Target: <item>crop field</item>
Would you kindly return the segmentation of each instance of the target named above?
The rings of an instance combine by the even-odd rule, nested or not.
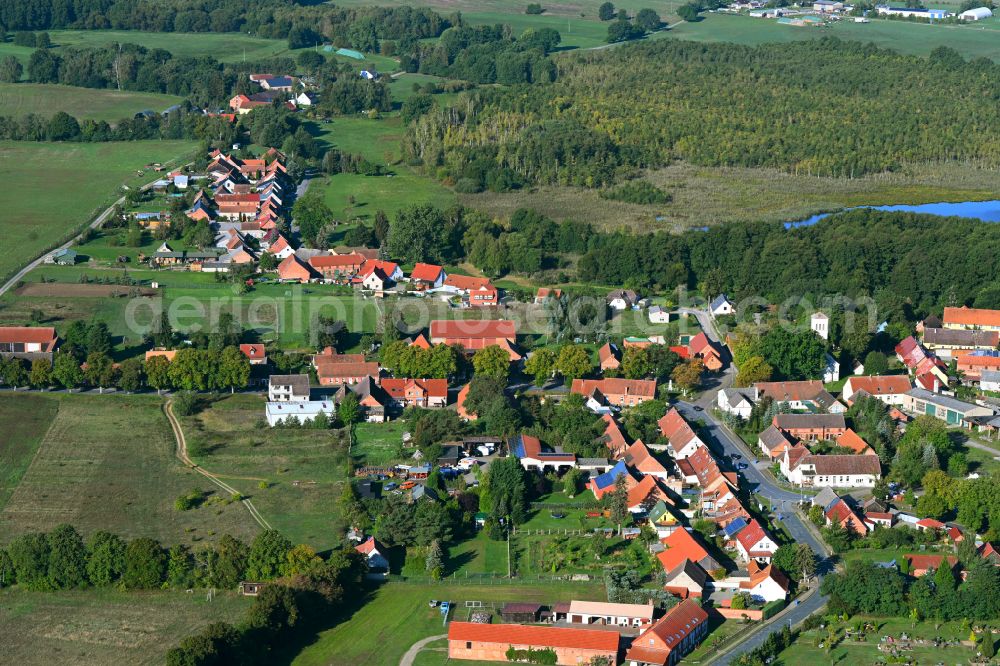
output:
[[[0,115],[20,117],[31,113],[47,117],[60,111],[68,113],[79,119],[103,120],[113,122],[132,117],[137,112],[148,109],[160,112],[181,101],[180,97],[150,93],[84,88],[54,84],[40,84],[26,83],[10,84],[2,83],[0,87]]]
[[[167,33],[103,30],[67,30],[49,32],[54,47],[102,47],[110,44],[125,43],[139,44],[148,49],[164,49],[178,56],[199,56],[210,55],[223,62],[252,61],[289,53],[287,41],[257,38],[241,33]]]
[[[174,458],[175,441],[161,407],[162,399],[152,396],[53,395],[59,407],[35,454],[0,515],[0,541],[5,543],[22,533],[49,529],[61,523],[73,524],[84,536],[101,529],[115,532],[127,538],[148,536],[166,543],[194,543],[229,533],[248,540],[256,533],[257,527],[241,504],[222,501],[228,499],[211,495],[199,508],[179,513],[173,506],[176,497],[197,488],[210,494],[214,487],[200,475],[184,467]],[[3,398],[21,412],[29,411],[33,399],[18,395]]]
[[[0,448],[0,511],[4,507],[20,481],[35,455],[39,445],[52,423],[58,410],[59,401],[38,395],[25,394],[14,397],[6,397],[0,400],[0,424],[3,424],[4,434]]]
[[[968,25],[938,24],[873,19],[869,24],[858,24],[847,18],[828,27],[801,27],[778,24],[775,20],[712,13],[699,22],[681,24],[670,31],[671,37],[710,42],[732,42],[746,44],[785,42],[833,36],[846,40],[868,42],[903,53],[925,56],[938,46],[947,46],[954,49],[967,59],[986,57],[1000,62],[1000,23],[994,18]]]
[[[0,254],[0,277],[5,276],[86,225],[96,214],[119,197],[121,185],[137,186],[152,179],[152,174],[137,176],[137,170],[153,162],[169,163],[187,156],[194,147],[193,143],[181,141],[152,141],[113,143],[37,143],[0,141],[0,177],[6,185],[0,199],[0,230],[7,248],[17,248]]]
[[[76,666],[104,666],[108,664],[127,664],[158,665],[163,663],[165,653],[182,639],[212,622],[223,621],[235,623],[242,619],[251,601],[234,593],[217,593],[213,601],[207,602],[204,592],[189,595],[178,591],[140,592],[136,591],[96,590],[57,592],[31,592],[18,589],[0,589],[0,647],[4,662],[24,666],[48,666],[54,663],[70,663]]]

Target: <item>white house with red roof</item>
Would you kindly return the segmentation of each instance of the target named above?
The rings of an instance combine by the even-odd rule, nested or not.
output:
[[[463,296],[463,304],[468,307],[482,307],[495,306],[499,304],[499,290],[492,284],[488,278],[480,278],[455,274],[450,274],[445,277],[442,288]]]
[[[253,343],[249,344],[240,344],[239,349],[249,360],[251,365],[262,365],[267,363],[267,357],[264,344],[258,343]]]
[[[757,561],[770,562],[771,557],[778,548],[778,544],[774,540],[764,529],[755,518],[736,535],[736,548],[742,558],[748,562],[756,560]]]
[[[387,549],[372,536],[355,547],[355,550],[366,557],[369,571],[373,573],[383,573],[388,572],[389,566],[389,562],[386,555]]]
[[[448,384],[446,379],[385,378],[381,380],[381,386],[400,407],[436,408],[447,406]]]
[[[51,360],[57,344],[57,335],[54,327],[28,327],[8,326],[0,328],[0,357],[7,358],[12,357],[32,360],[39,358]]]
[[[707,613],[697,599],[688,599],[668,610],[662,618],[648,628],[633,641],[625,656],[627,666],[671,666],[696,647],[708,633],[709,622]]]
[[[676,408],[673,408],[657,421],[661,434],[669,441],[673,458],[678,461],[690,457],[704,444]]]
[[[442,266],[424,263],[417,263],[412,270],[409,279],[412,284],[422,288],[434,289],[439,288],[443,285],[447,275]]]

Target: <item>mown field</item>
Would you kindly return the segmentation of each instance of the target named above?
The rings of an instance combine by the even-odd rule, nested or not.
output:
[[[55,418],[58,408],[58,401],[37,395],[23,395],[0,399],[0,422],[3,426],[4,433],[0,447],[0,511],[4,508],[34,457],[39,445]]]
[[[700,22],[679,24],[669,32],[672,37],[704,42],[731,42],[743,44],[754,44],[795,41],[833,36],[846,40],[869,42],[903,53],[926,56],[937,46],[947,46],[954,49],[967,59],[984,57],[1000,62],[1000,22],[996,18],[967,25],[939,24],[874,19],[868,24],[857,24],[850,17],[827,27],[801,27],[778,24],[775,20],[720,14],[708,14]]]
[[[167,163],[182,159],[193,151],[194,143],[182,141],[152,141],[90,144],[9,142],[0,142],[0,179],[6,184],[0,196],[0,229],[7,251],[0,253],[0,277],[7,275],[78,230],[121,195],[121,185],[135,187],[152,179],[153,173],[137,176],[137,170],[153,162]]]
[[[60,111],[68,113],[79,120],[88,119],[114,122],[131,117],[137,112],[148,109],[161,112],[172,105],[183,101],[180,97],[150,93],[84,88],[52,84],[19,83],[15,84],[0,84],[0,115],[20,117],[31,113],[48,117]]]
[[[0,542],[6,543],[21,533],[51,529],[62,522],[72,524],[85,536],[97,530],[113,531],[127,538],[153,537],[168,545],[175,543],[195,544],[203,540],[213,540],[226,532],[250,541],[258,527],[241,504],[224,502],[227,498],[212,494],[215,487],[200,475],[182,466],[174,457],[175,441],[161,406],[163,400],[155,396],[54,395],[50,396],[7,395],[3,399],[7,409],[25,413],[52,414],[51,406],[35,409],[36,400],[49,400],[57,405],[49,425],[39,420],[33,425],[44,434],[37,450],[0,513]],[[198,509],[180,512],[174,508],[174,499],[196,488],[210,494]]]
[[[606,594],[601,583],[558,583],[536,584],[457,585],[394,583],[383,584],[364,605],[335,627],[320,633],[314,643],[306,647],[291,663],[301,666],[336,664],[364,664],[368,666],[397,666],[400,658],[413,643],[423,638],[448,633],[438,608],[430,608],[427,602],[432,599],[450,601],[457,606],[451,619],[468,620],[465,601],[479,601],[487,605],[516,601],[548,604],[575,599],[606,600]],[[445,660],[441,657],[436,661],[421,661],[427,664],[443,664]]]
[[[165,653],[182,639],[212,622],[223,621],[234,623],[242,619],[250,601],[231,592],[217,593],[213,601],[207,602],[204,591],[190,595],[180,591],[158,591],[152,592],[104,590],[69,591],[54,593],[0,588],[0,650],[4,663],[26,666],[48,666],[57,662],[84,666],[105,666],[109,664],[126,664],[159,665],[163,663]]]
[[[313,181],[309,188],[319,192],[339,220],[346,222],[358,219],[371,223],[377,210],[381,209],[392,215],[400,209],[408,206],[428,203],[445,207],[455,202],[455,195],[448,188],[401,163],[396,163],[400,158],[400,142],[404,129],[401,119],[397,116],[374,120],[361,117],[348,117],[338,118],[329,123],[315,123],[312,132],[323,144],[346,153],[360,154],[370,161],[385,166],[390,176],[365,176],[354,174],[338,174]],[[412,95],[412,78],[409,85],[402,84]]]

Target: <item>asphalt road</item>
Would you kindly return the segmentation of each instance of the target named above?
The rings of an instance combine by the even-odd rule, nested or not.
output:
[[[691,421],[705,421],[708,443],[722,461],[732,464],[733,468],[740,462],[748,462],[749,466],[741,471],[746,489],[768,499],[782,516],[782,523],[796,542],[808,544],[820,559],[820,563],[814,585],[819,585],[823,577],[832,570],[832,564],[828,559],[823,546],[793,510],[795,504],[803,498],[800,494],[777,486],[753,464],[754,456],[742,442],[728,433],[707,409],[698,410],[694,404],[681,402],[676,405],[684,417]],[[789,609],[782,617],[781,621],[770,624],[745,639],[735,648],[712,663],[722,665],[729,664],[741,655],[760,646],[770,633],[778,631],[787,624],[795,625],[824,606],[828,598],[816,593]],[[740,455],[742,459],[733,459],[734,454]]]

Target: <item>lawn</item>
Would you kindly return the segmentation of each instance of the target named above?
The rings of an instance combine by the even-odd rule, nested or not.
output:
[[[181,419],[192,458],[209,471],[222,475],[226,482],[251,499],[258,510],[272,526],[285,534],[295,543],[307,543],[321,551],[341,543],[345,527],[339,523],[335,510],[347,473],[347,443],[339,431],[331,430],[258,428],[257,424],[264,416],[264,397],[255,395],[238,395],[224,397],[197,415]]]
[[[97,214],[120,196],[122,185],[137,186],[152,179],[152,174],[137,175],[137,170],[152,162],[169,163],[188,156],[194,147],[193,143],[181,141],[152,141],[109,143],[41,143],[0,141],[0,177],[6,185],[0,203],[4,213],[0,218],[0,228],[6,247],[18,249],[0,254],[0,278],[8,275],[47,249],[55,246],[82,228]]]
[[[417,584],[392,582],[381,586],[374,593],[371,599],[338,625],[321,633],[315,642],[302,650],[293,663],[300,666],[316,664],[364,664],[368,666],[396,666],[404,653],[416,641],[429,636],[447,634],[447,629],[438,608],[430,608],[427,602],[432,599],[452,601],[457,607],[449,619],[463,621],[469,619],[465,601],[478,601],[486,605],[516,601],[548,604],[575,599],[606,600],[603,585],[591,583],[501,584],[488,585],[440,584]]]
[[[98,590],[53,592],[31,592],[18,589],[0,589],[0,653],[5,663],[27,666],[48,666],[55,663],[65,663],[77,666],[103,666],[107,664],[162,664],[166,652],[183,638],[216,621],[238,622],[242,619],[250,600],[229,592],[217,593],[213,601],[208,602],[203,592],[190,595],[177,591],[140,592],[136,591]]]
[[[403,420],[397,420],[385,423],[360,423],[355,426],[355,439],[350,453],[358,465],[370,465],[379,466],[403,462],[412,456],[412,449],[408,452],[403,449],[402,436],[409,428]]]
[[[754,44],[795,41],[833,36],[846,40],[869,42],[906,54],[925,56],[938,46],[952,47],[967,59],[982,57],[1000,61],[1000,24],[994,19],[967,25],[929,24],[916,22],[883,20],[875,19],[866,24],[855,23],[849,18],[827,27],[801,27],[778,24],[775,20],[720,14],[708,14],[699,22],[682,24],[671,30],[670,36],[698,41]]]
[[[672,201],[662,205],[638,205],[599,198],[597,190],[555,186],[535,187],[514,192],[459,195],[463,205],[507,218],[518,208],[533,208],[557,220],[570,219],[585,220],[604,230],[624,228],[642,232],[658,229],[678,231],[733,221],[751,220],[787,222],[805,219],[817,213],[834,211],[850,206],[905,204],[993,199],[1000,188],[1000,173],[962,165],[909,166],[898,172],[852,179],[843,179],[784,173],[775,169],[700,167],[685,163],[678,163],[647,174],[645,178],[673,196]]]
[[[215,488],[205,478],[181,465],[174,456],[175,441],[157,396],[57,395],[43,398],[58,401],[57,411],[34,456],[0,514],[0,542],[6,543],[21,533],[50,529],[61,523],[71,523],[85,536],[97,530],[113,531],[127,538],[152,537],[168,544],[211,540],[226,533],[249,540],[258,528],[241,504],[221,501],[229,499],[210,494]],[[208,500],[197,509],[179,513],[174,507],[175,498],[196,488],[208,494]],[[28,413],[40,398],[14,394],[3,399],[20,413]]]
[[[848,623],[837,623],[825,629],[815,629],[801,633],[793,645],[778,655],[778,659],[773,663],[789,666],[808,663],[847,664],[883,663],[890,653],[879,651],[878,644],[883,637],[890,636],[897,640],[905,633],[914,641],[910,650],[902,651],[901,655],[913,659],[915,664],[967,664],[974,653],[970,645],[935,647],[928,642],[936,638],[951,640],[968,641],[969,629],[963,629],[960,622],[943,622],[923,621],[915,624],[908,619],[894,618],[863,618],[859,616],[851,619]],[[846,639],[844,631],[860,621],[871,623],[875,629],[862,637]],[[837,634],[836,647],[829,648],[829,633],[832,629]],[[823,648],[818,647],[820,643],[826,644]]]
[[[4,508],[34,457],[39,445],[55,418],[58,410],[59,401],[35,394],[26,394],[0,400],[0,423],[4,424],[4,444],[0,448],[0,511]]]
[[[182,98],[169,95],[107,89],[93,89],[53,84],[20,83],[16,84],[2,83],[0,87],[0,115],[20,117],[31,113],[47,117],[60,111],[68,113],[79,120],[88,119],[114,122],[131,117],[137,112],[148,109],[161,112],[170,106],[181,102]]]
[[[338,118],[329,123],[314,123],[311,130],[320,142],[348,153],[361,155],[370,161],[385,166],[390,175],[382,176],[365,176],[354,174],[337,174],[313,182],[309,188],[318,191],[339,220],[347,222],[359,219],[370,223],[379,208],[393,216],[400,208],[427,203],[445,207],[455,203],[455,195],[447,188],[400,162],[400,140],[404,131],[401,119],[397,116],[375,119],[354,116]]]

